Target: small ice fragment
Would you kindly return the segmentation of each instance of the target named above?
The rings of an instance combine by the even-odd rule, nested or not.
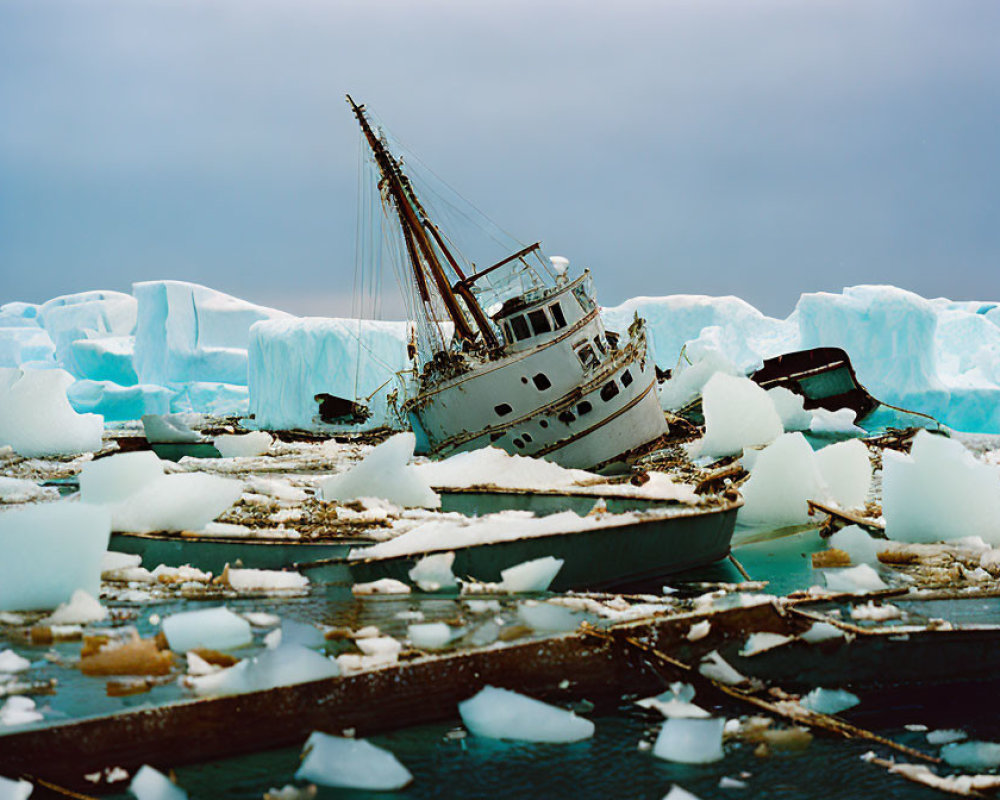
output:
[[[218,665],[210,663],[197,654],[194,650],[186,652],[187,674],[195,677],[199,677],[215,673],[223,669]]]
[[[305,589],[309,584],[309,579],[297,572],[284,570],[246,569],[228,569],[219,577],[224,577],[229,586],[238,591],[299,591]]]
[[[31,662],[10,649],[0,652],[0,674],[12,674],[27,670],[31,667]]]
[[[424,623],[412,624],[408,626],[407,635],[414,647],[421,649],[434,650],[443,648],[451,641],[452,635],[450,627],[446,623],[438,622],[436,623]]]
[[[129,791],[138,800],[187,800],[188,794],[175,784],[166,776],[148,765],[143,765],[134,776],[129,786]]]
[[[696,719],[688,718],[668,718],[662,727],[653,748],[653,754],[659,758],[680,763],[701,764],[714,762],[723,758],[722,737],[725,719],[721,718]]]
[[[573,713],[512,691],[487,685],[475,696],[459,704],[459,710],[464,724],[473,734],[487,738],[559,743],[579,741],[593,736],[595,726],[591,721],[577,716]]]
[[[121,570],[133,568],[141,566],[142,559],[140,555],[113,551],[107,551],[102,558],[101,568],[102,574],[109,573],[113,573]]]
[[[952,729],[941,729],[930,731],[926,734],[926,738],[929,744],[936,745],[944,745],[958,742],[968,739],[968,734],[962,730]]]
[[[374,448],[363,460],[346,472],[327,478],[320,483],[319,490],[322,499],[344,501],[355,500],[361,497],[380,497],[398,506],[413,507],[439,508],[441,504],[440,496],[422,479],[417,469],[409,463],[413,456],[416,439],[413,433],[407,432],[394,435]]]
[[[102,621],[108,617],[108,610],[99,601],[82,589],[77,589],[72,595],[70,601],[59,605],[57,609],[50,615],[42,620],[42,624],[53,625],[83,624]]]
[[[718,785],[720,789],[739,789],[746,788],[748,784],[744,781],[728,777],[729,776],[723,776],[720,780]]]
[[[488,619],[475,627],[468,635],[467,640],[468,644],[475,647],[481,647],[489,645],[495,642],[499,637],[501,630],[500,626],[492,619]]]
[[[928,731],[928,726],[924,724],[914,723],[904,725],[904,728],[909,731],[918,732]]]
[[[241,647],[251,643],[252,639],[250,625],[246,620],[221,606],[208,609],[177,613],[163,619],[162,628],[171,649],[178,653],[199,648],[223,650]]]
[[[851,609],[851,618],[857,620],[885,621],[887,620],[901,618],[903,612],[896,606],[886,603],[880,605],[872,601],[868,603],[855,606]]]
[[[812,409],[813,419],[809,429],[814,433],[828,433],[866,435],[866,431],[855,425],[856,412],[848,408],[844,408],[833,411],[821,408]]]
[[[241,616],[249,622],[253,627],[260,628],[272,628],[281,624],[281,618],[277,615],[265,612],[242,612]]]
[[[379,637],[381,634],[380,629],[374,625],[369,625],[358,629],[353,632],[353,639],[361,639]]]
[[[304,746],[302,763],[295,775],[296,779],[327,786],[375,791],[391,791],[403,788],[412,781],[412,775],[392,753],[363,740],[337,737],[314,731]]]
[[[201,433],[192,429],[187,422],[184,414],[175,413],[162,415],[156,414],[146,414],[141,417],[141,421],[146,439],[151,443],[194,443],[203,439]]]
[[[372,582],[364,583],[359,583],[352,586],[352,594],[357,595],[390,594],[409,594],[411,591],[410,587],[400,581],[390,578],[384,578]]]
[[[376,636],[356,639],[355,643],[360,650],[366,655],[377,655],[390,653],[397,654],[402,650],[402,645],[398,640],[391,636]]]
[[[572,631],[577,629],[583,617],[577,613],[568,608],[546,602],[538,602],[529,600],[518,605],[517,612],[518,618],[527,625],[537,631],[551,633],[556,633]]]
[[[836,570],[824,570],[828,590],[836,592],[863,593],[887,588],[875,570],[867,564],[861,564],[855,567]]]
[[[699,666],[699,673],[708,678],[730,685],[737,685],[745,682],[747,678],[736,670],[723,659],[717,652],[713,650],[703,658]]]
[[[952,766],[978,772],[1000,768],[1000,744],[991,742],[973,741],[948,744],[942,747],[940,755],[945,762]]]
[[[34,787],[31,783],[23,779],[15,780],[0,776],[0,797],[3,800],[27,800],[32,793]]]
[[[745,642],[744,647],[740,650],[739,655],[746,657],[752,656],[779,647],[792,641],[794,637],[768,632],[758,632],[750,635]]]
[[[879,547],[874,539],[864,530],[856,525],[849,525],[833,534],[829,540],[830,547],[846,551],[854,564],[867,564],[875,566],[879,563],[878,554]]]
[[[692,625],[686,637],[689,641],[697,641],[704,638],[709,634],[711,626],[710,622],[707,620],[703,620]]]
[[[800,638],[808,643],[813,644],[837,638],[843,638],[845,634],[843,630],[832,624],[824,622],[816,622],[808,629],[800,635]]]
[[[224,434],[214,438],[213,443],[223,458],[260,456],[268,452],[274,438],[268,433],[261,431],[255,431],[243,435],[229,434]]]
[[[701,800],[697,796],[675,784],[671,788],[662,800]]]
[[[702,708],[690,702],[694,695],[694,690],[690,685],[677,682],[672,685],[671,690],[654,697],[644,698],[635,702],[640,707],[657,710],[666,718],[708,718],[711,714]]]
[[[501,571],[501,578],[500,587],[502,591],[513,593],[530,593],[547,591],[563,564],[563,560],[549,556],[518,564]]]
[[[273,787],[264,794],[263,800],[313,800],[317,794],[317,787],[311,784],[303,788],[297,787],[291,784],[288,784],[280,789]]]
[[[434,592],[457,587],[457,582],[451,568],[455,558],[455,552],[450,552],[432,554],[422,557],[409,572],[410,579],[424,592]]]
[[[828,689],[817,687],[811,691],[801,699],[800,705],[809,710],[824,714],[835,714],[858,705],[860,701],[857,696],[844,690]]]
[[[0,708],[0,725],[11,726],[23,725],[43,720],[43,715],[36,710],[36,704],[31,698],[17,695],[8,698]]]
[[[797,394],[782,386],[776,386],[766,390],[781,420],[785,432],[809,430],[812,420],[812,413],[804,408],[804,397]]]

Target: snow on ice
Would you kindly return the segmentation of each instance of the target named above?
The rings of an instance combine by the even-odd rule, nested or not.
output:
[[[577,716],[573,713],[512,691],[487,685],[473,697],[459,704],[459,711],[466,728],[475,735],[487,738],[562,743],[579,741],[593,736],[595,726],[591,721]]]

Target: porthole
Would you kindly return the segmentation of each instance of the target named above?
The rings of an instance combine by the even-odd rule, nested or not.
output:
[[[588,413],[592,411],[593,407],[589,401],[581,401],[577,407],[577,411],[581,416]]]
[[[549,424],[547,420],[541,420],[539,423],[540,427],[544,429],[545,428],[547,428]]]
[[[621,380],[623,387],[628,387],[633,381],[630,371],[627,368],[622,375]]]
[[[512,407],[506,403],[502,403],[494,407],[494,409],[497,415],[502,417],[512,412]]]
[[[601,399],[607,402],[616,396],[619,392],[617,384],[613,381],[608,383],[602,388],[600,393]]]
[[[576,418],[574,414],[568,410],[560,413],[558,416],[558,420],[568,425],[573,422]]]
[[[551,383],[547,376],[543,373],[539,373],[533,376],[532,381],[538,390],[543,391],[551,387]]]
[[[524,443],[521,439],[517,438],[516,437],[513,441],[513,444],[519,449],[523,449],[524,447]]]
[[[522,433],[521,437],[525,443],[531,443],[533,440],[530,434],[528,433]]]

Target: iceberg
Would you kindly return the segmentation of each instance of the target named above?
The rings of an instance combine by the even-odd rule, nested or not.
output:
[[[134,385],[139,381],[133,364],[134,344],[134,336],[109,336],[97,339],[78,339],[70,343],[69,350],[74,368],[74,373],[79,377],[102,382],[106,381],[125,387]]]
[[[20,455],[30,457],[77,454],[99,450],[102,446],[103,418],[93,414],[78,414],[70,405],[65,392],[74,380],[70,374],[60,369],[30,370],[0,368],[0,446],[8,444]]]
[[[486,686],[475,696],[459,704],[459,711],[466,728],[475,735],[487,738],[542,742],[566,743],[578,741],[592,737],[596,726],[589,720],[578,717],[573,713],[506,689]]]
[[[88,374],[87,367],[94,365],[87,360],[93,354],[83,353],[83,361],[77,361],[78,352],[74,347],[75,343],[84,340],[118,339],[133,334],[136,326],[137,306],[135,298],[122,292],[97,290],[65,295],[48,300],[38,308],[38,318],[54,343],[56,349],[55,356],[65,370],[77,377],[96,377]]]
[[[82,590],[93,597],[99,596],[102,559],[110,538],[110,519],[107,510],[77,503],[58,502],[4,511],[0,516],[0,549],[4,554],[0,562],[0,610],[50,610],[69,600],[76,590]]]
[[[317,395],[326,394],[366,403],[372,412],[371,425],[397,425],[388,397],[398,386],[397,374],[407,368],[408,323],[332,318],[285,318],[256,323],[250,330],[249,362],[250,411],[257,426],[264,429],[289,429],[322,430],[326,428],[319,416]]]
[[[170,411],[172,398],[176,395],[176,391],[167,387],[142,384],[123,386],[111,381],[101,381],[86,379],[79,379],[70,385],[66,391],[68,399],[74,410],[81,414],[99,414],[107,421],[124,421],[137,419],[150,414],[161,415]]]
[[[296,780],[309,781],[320,785],[374,791],[391,791],[403,788],[412,781],[412,775],[393,754],[366,741],[331,736],[320,732],[313,732],[304,746],[302,763],[295,775]]]

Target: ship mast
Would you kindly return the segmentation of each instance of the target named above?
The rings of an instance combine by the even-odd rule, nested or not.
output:
[[[455,326],[455,334],[462,342],[472,346],[477,338],[458,302],[461,298],[480,331],[487,348],[496,348],[499,342],[487,316],[471,291],[465,276],[437,228],[430,220],[417,198],[409,179],[403,174],[398,162],[389,154],[382,141],[374,133],[364,113],[364,106],[358,106],[348,94],[347,99],[360,125],[393,201],[416,284],[421,297],[425,302],[429,300],[428,287],[424,269],[429,272],[448,314]],[[435,248],[435,243],[458,276],[458,282],[452,287]]]

